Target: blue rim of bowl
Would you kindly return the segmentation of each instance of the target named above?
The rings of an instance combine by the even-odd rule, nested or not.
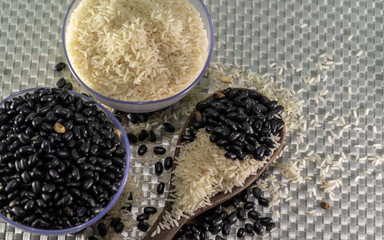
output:
[[[93,90],[84,83],[77,74],[70,61],[67,52],[65,35],[66,29],[66,24],[69,19],[69,14],[77,0],[73,0],[66,13],[64,21],[62,36],[63,46],[65,58],[70,70],[75,77],[84,88],[88,91],[95,95],[99,98],[104,100],[111,101],[121,104],[141,105],[150,104],[156,104],[169,101],[173,99],[177,98],[183,95],[192,89],[199,81],[203,77],[210,62],[212,55],[214,45],[214,36],[212,20],[210,15],[205,5],[202,0],[199,1],[203,8],[208,19],[210,29],[209,33],[211,37],[209,53],[208,54],[207,60],[202,70],[198,76],[191,85],[190,85],[185,89],[173,96],[163,99],[151,101],[140,101],[136,102],[119,100],[107,97]]]
[[[113,198],[104,209],[100,213],[90,220],[77,226],[65,229],[51,230],[47,229],[40,229],[27,226],[14,221],[1,214],[0,213],[0,218],[14,226],[20,229],[39,234],[44,235],[59,235],[64,234],[75,233],[80,231],[92,225],[102,218],[115,204],[119,198],[124,189],[126,182],[128,178],[130,167],[130,148],[128,139],[126,135],[123,127],[120,123],[110,111],[94,100],[81,94],[71,91],[69,91],[71,94],[76,95],[86,100],[96,102],[98,108],[107,114],[114,122],[118,127],[121,132],[122,130],[122,135],[126,149],[126,167],[123,179],[122,178],[121,183],[119,189]],[[12,94],[0,102],[0,106],[2,106],[4,102],[21,95],[24,93],[31,92],[40,89],[53,89],[48,87],[39,87],[37,88],[33,88],[22,90],[18,92]]]

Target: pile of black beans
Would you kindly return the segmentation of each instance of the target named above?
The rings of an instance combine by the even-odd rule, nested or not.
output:
[[[105,113],[98,109],[94,101],[87,101],[78,96],[70,94],[66,89],[52,89],[42,88],[4,102],[0,110],[0,212],[17,222],[31,227],[43,229],[62,229],[72,227],[86,222],[101,212],[111,200],[120,187],[126,165],[126,152],[120,140],[121,133],[107,117]]]
[[[262,197],[262,191],[257,187],[251,187],[253,188],[248,188],[236,196],[220,205],[217,206],[203,213],[190,221],[190,223],[185,225],[178,231],[173,240],[182,240],[186,239],[201,240],[211,239],[208,233],[212,235],[219,234],[226,236],[230,234],[232,226],[239,221],[243,222],[244,226],[239,228],[236,234],[238,238],[242,238],[246,235],[252,236],[256,234],[259,235],[263,235],[264,229],[269,232],[275,227],[275,223],[273,222],[271,217],[261,217],[261,214],[255,210],[256,205],[254,201],[251,200],[251,191],[255,199],[263,199],[265,204],[261,206],[268,206],[269,202],[267,199]],[[219,240],[224,239],[220,235],[216,235],[214,240]]]
[[[272,154],[272,149],[276,148],[276,144],[270,137],[270,133],[279,137],[285,124],[279,115],[284,111],[284,107],[280,105],[275,101],[271,101],[267,98],[254,91],[246,89],[229,88],[214,93],[212,97],[197,103],[192,129],[188,129],[186,134],[182,138],[183,141],[193,141],[194,137],[194,131],[203,128],[211,134],[210,141],[223,148],[227,151],[225,154],[226,158],[243,160],[247,158],[251,155],[256,159],[263,160]]]

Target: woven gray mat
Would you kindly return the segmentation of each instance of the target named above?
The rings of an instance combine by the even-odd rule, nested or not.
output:
[[[328,179],[340,179],[342,184],[334,189],[333,203],[328,195],[322,191],[318,173],[320,168],[319,163],[308,163],[301,173],[302,177],[312,178],[302,183],[287,183],[288,194],[282,194],[280,203],[272,209],[259,209],[267,214],[278,212],[280,216],[274,218],[278,228],[266,238],[277,239],[383,239],[383,197],[382,158],[372,159],[377,155],[382,156],[381,147],[383,140],[383,52],[384,6],[382,1],[330,0],[306,0],[298,1],[204,0],[213,20],[215,43],[212,62],[221,62],[233,67],[237,64],[261,74],[268,74],[276,79],[280,75],[284,80],[284,87],[293,89],[303,101],[303,115],[309,126],[303,137],[303,143],[298,144],[296,137],[290,135],[285,144],[290,147],[279,162],[303,158],[310,150],[324,159],[328,154],[334,161],[345,155],[347,160],[342,162],[343,170],[330,170],[326,175]],[[72,78],[69,71],[60,74],[53,71],[55,63],[64,60],[61,37],[62,26],[66,10],[70,4],[70,0],[1,0],[0,8],[0,100],[19,90],[39,86],[53,86],[59,77]],[[48,237],[25,233],[0,221],[0,239],[82,239],[82,234],[68,236]],[[132,172],[146,180],[145,189],[156,189],[157,179],[145,165],[135,163]],[[346,124],[335,128],[330,122],[337,117],[343,118]],[[332,208],[326,212],[318,206],[323,199],[332,204]],[[125,234],[126,239],[136,239],[141,233],[134,229]],[[278,168],[272,172],[279,181],[285,182]],[[147,199],[145,204],[162,205],[163,201]],[[237,229],[233,228],[227,239],[235,239]],[[314,188],[318,193],[313,197]],[[144,196],[152,196],[147,191]]]

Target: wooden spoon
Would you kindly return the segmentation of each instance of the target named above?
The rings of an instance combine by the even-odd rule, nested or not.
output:
[[[189,218],[181,218],[178,221],[179,226],[168,229],[163,229],[153,237],[150,237],[156,229],[160,222],[163,221],[163,216],[167,211],[171,213],[172,207],[172,202],[166,201],[165,205],[162,212],[156,221],[151,227],[148,231],[143,240],[171,240],[182,226],[194,217],[224,202],[230,199],[241,192],[253,183],[270,165],[276,158],[281,151],[285,140],[286,134],[286,126],[281,130],[280,139],[280,146],[275,150],[270,158],[267,162],[262,169],[258,170],[255,174],[248,177],[245,181],[243,186],[239,187],[234,187],[230,193],[226,193],[220,192],[211,198],[211,205],[199,209],[195,211],[193,215]],[[181,136],[185,134],[185,132],[192,124],[194,120],[194,114],[197,110],[195,108],[186,121],[180,132],[177,145],[181,145]],[[180,148],[177,148],[175,151],[174,157],[177,158],[180,153]],[[169,190],[171,190],[175,188],[171,183]],[[176,164],[174,162],[172,169],[173,171],[176,167]],[[211,95],[205,99],[208,99],[214,95]],[[256,92],[256,91],[248,89],[247,90]],[[242,88],[238,88],[239,90],[243,90]],[[168,196],[168,200],[172,197]],[[261,96],[263,94],[257,93]],[[171,177],[173,177],[173,173]]]

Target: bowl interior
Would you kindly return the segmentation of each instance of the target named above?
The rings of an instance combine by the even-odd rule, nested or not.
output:
[[[73,233],[80,231],[90,226],[95,223],[103,217],[114,205],[123,191],[127,180],[130,166],[130,153],[129,142],[123,127],[113,114],[100,104],[96,102],[98,108],[104,112],[109,120],[112,122],[115,127],[121,131],[122,135],[120,140],[122,145],[126,152],[125,161],[126,166],[124,171],[124,175],[121,181],[120,187],[115,195],[105,208],[97,215],[93,218],[88,221],[81,224],[80,225],[65,229],[53,230],[39,229],[30,227],[19,223],[12,220],[1,214],[0,215],[0,219],[1,219],[9,223],[15,227],[30,232],[43,235],[57,235]],[[8,101],[15,97],[22,96],[27,93],[30,93],[38,89],[43,89],[41,88],[35,88],[31,89],[26,89],[11,95],[5,99],[0,103],[0,107],[3,106],[5,101]],[[95,101],[81,94],[75,92],[69,91],[71,94],[76,95],[80,97],[86,101]]]
[[[63,45],[65,57],[71,72],[79,83],[85,90],[88,93],[98,101],[120,111],[140,113],[156,111],[167,107],[177,102],[187,95],[200,80],[204,74],[208,66],[211,59],[213,48],[213,28],[210,15],[202,0],[188,0],[196,9],[200,14],[205,29],[207,33],[208,43],[208,52],[206,62],[198,77],[185,89],[178,93],[168,98],[152,101],[135,102],[118,100],[107,97],[93,90],[85,84],[76,72],[69,58],[66,46],[66,34],[68,25],[70,21],[70,18],[73,12],[79,4],[81,0],[74,0],[71,4],[66,14],[64,24],[62,36]]]

